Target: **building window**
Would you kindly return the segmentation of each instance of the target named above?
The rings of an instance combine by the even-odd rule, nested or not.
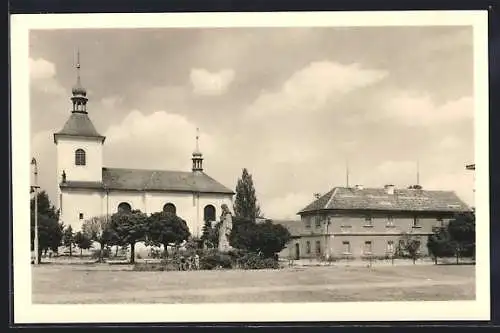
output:
[[[371,226],[369,227],[373,226],[373,224],[372,217],[370,216],[366,216],[365,219],[365,226]]]
[[[77,149],[75,152],[75,165],[80,166],[85,166],[86,164],[86,154],[84,150],[82,149]]]
[[[413,220],[413,225],[411,225],[415,228],[417,228],[421,227],[420,223],[420,219],[418,217],[414,217]]]
[[[387,247],[386,252],[390,254],[394,253],[394,242],[391,240],[387,242]]]
[[[79,219],[82,220],[84,219],[84,214],[83,213],[79,213]]]
[[[438,221],[437,226],[440,227],[444,227],[444,222],[443,218],[437,218],[437,223]]]
[[[321,253],[321,243],[318,239],[318,241],[316,241],[315,246],[315,251],[317,255],[320,255]]]
[[[321,227],[321,220],[320,216],[315,216],[315,227],[317,228]]]
[[[343,253],[345,254],[349,254],[351,253],[350,242],[348,241],[343,241]]]
[[[370,241],[365,241],[364,246],[364,254],[371,254],[372,252],[372,242]]]
[[[387,219],[387,226],[390,227],[394,226],[394,221],[393,216],[388,216]]]
[[[132,209],[130,204],[126,202],[123,202],[118,205],[118,209],[117,209],[119,213],[130,213]]]
[[[309,241],[307,241],[306,244],[306,253],[309,254],[311,253],[311,246]]]
[[[305,227],[307,228],[311,228],[311,221],[310,217],[306,217],[305,220]]]
[[[167,213],[176,214],[176,206],[174,204],[170,203],[166,203],[163,208],[163,212]]]
[[[204,208],[204,222],[209,221],[211,222],[216,220],[216,210],[214,206],[212,205],[206,205]]]

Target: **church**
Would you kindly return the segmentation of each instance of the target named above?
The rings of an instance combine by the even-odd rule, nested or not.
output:
[[[80,230],[85,220],[97,216],[110,215],[119,211],[137,209],[148,214],[164,210],[175,213],[186,221],[193,236],[200,237],[204,221],[215,221],[220,214],[222,205],[232,206],[234,192],[205,173],[203,169],[203,156],[198,147],[199,136],[196,137],[196,148],[192,155],[192,171],[176,171],[116,168],[103,167],[103,148],[106,138],[97,131],[89,117],[87,106],[87,92],[80,81],[80,65],[78,60],[76,83],[72,90],[72,107],[71,114],[61,130],[53,134],[57,152],[58,191],[61,222],[72,227],[75,232]]]

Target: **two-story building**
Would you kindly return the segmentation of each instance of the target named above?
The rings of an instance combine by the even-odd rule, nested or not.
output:
[[[467,205],[452,191],[434,191],[424,190],[419,186],[413,186],[409,188],[399,189],[392,185],[387,185],[382,188],[368,188],[358,185],[354,187],[335,187],[327,193],[318,197],[298,213],[301,217],[300,221],[280,222],[289,228],[293,239],[281,253],[282,257],[289,257],[294,259],[319,257],[352,258],[361,258],[365,256],[383,257],[394,254],[404,234],[409,234],[419,239],[421,244],[420,252],[423,256],[427,254],[426,242],[434,227],[444,225],[458,213],[470,212],[471,208]]]

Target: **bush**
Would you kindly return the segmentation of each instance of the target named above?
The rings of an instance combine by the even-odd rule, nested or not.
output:
[[[250,252],[244,253],[240,252],[235,255],[235,262],[237,267],[244,269],[276,269],[280,268],[279,262],[276,257],[269,258],[265,258],[257,254]]]
[[[92,250],[91,254],[91,258],[94,259],[99,259],[101,256],[101,250],[99,249],[97,250]],[[102,252],[102,258],[109,258],[111,253],[110,249],[109,248],[105,248]]]
[[[133,269],[133,271],[174,271],[178,270],[178,266],[171,260],[162,260],[158,263],[135,263]]]
[[[208,270],[212,270],[218,268],[233,268],[233,262],[232,257],[228,254],[226,254],[214,251],[209,252],[204,254],[200,257],[200,269]]]

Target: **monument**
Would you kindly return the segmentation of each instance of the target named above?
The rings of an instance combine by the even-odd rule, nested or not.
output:
[[[220,219],[221,222],[219,232],[219,242],[218,247],[219,251],[224,252],[228,252],[231,248],[229,242],[229,238],[232,228],[232,215],[227,205],[224,203],[221,207],[222,211]]]

